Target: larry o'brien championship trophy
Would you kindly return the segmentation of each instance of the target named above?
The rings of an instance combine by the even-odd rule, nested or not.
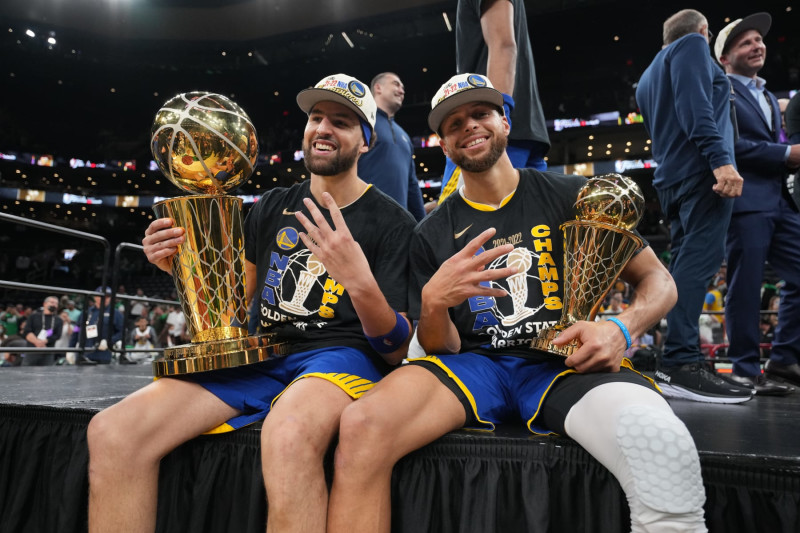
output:
[[[160,170],[171,182],[193,195],[160,201],[152,207],[159,218],[168,217],[185,230],[185,239],[172,259],[172,274],[192,343],[165,349],[164,360],[153,362],[155,377],[206,371],[259,362],[285,351],[270,335],[248,336],[245,283],[242,199],[224,194],[239,185],[253,173],[258,153],[256,132],[248,116],[236,103],[219,94],[192,92],[176,96],[165,103],[156,115],[151,134],[151,150]]]
[[[563,346],[555,346],[550,342],[563,331],[578,321],[593,321],[606,295],[636,250],[642,246],[642,240],[629,230],[635,229],[643,214],[644,200],[638,185],[631,179],[618,174],[609,174],[589,179],[580,191],[576,200],[577,220],[566,222],[560,226],[564,236],[564,269],[563,274],[564,292],[562,317],[556,325],[543,329],[531,343],[531,347],[565,357],[571,355],[580,346],[577,340]]]

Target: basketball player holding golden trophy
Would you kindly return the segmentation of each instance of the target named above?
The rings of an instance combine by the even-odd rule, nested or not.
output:
[[[172,218],[177,226],[185,228],[186,239],[172,259],[172,274],[191,338],[191,344],[166,348],[163,359],[152,363],[156,377],[228,368],[258,362],[281,353],[283,346],[275,343],[270,335],[248,336],[245,290],[244,247],[241,198],[224,194],[238,186],[251,175],[255,167],[258,151],[255,128],[241,107],[222,95],[202,92],[179,94],[164,104],[157,114],[152,129],[151,150],[160,170],[171,182],[192,195],[160,201],[152,207],[159,218]]]
[[[579,218],[560,225],[564,235],[564,306],[561,318],[554,326],[543,329],[531,343],[530,347],[567,357],[580,347],[577,341],[561,346],[554,346],[551,342],[558,334],[578,321],[593,321],[606,295],[635,252],[643,243],[642,239],[631,231],[637,227],[643,213],[644,199],[638,185],[631,179],[618,174],[608,174],[590,179],[579,193],[575,204]]]

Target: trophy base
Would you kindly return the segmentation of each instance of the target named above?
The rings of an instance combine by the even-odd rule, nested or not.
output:
[[[284,343],[274,343],[273,335],[261,335],[232,339],[214,340],[171,347],[164,350],[164,359],[152,362],[154,377],[160,377],[187,374],[240,366],[265,361],[271,358],[280,357],[288,354],[288,345]]]
[[[569,356],[581,346],[576,339],[565,346],[554,346],[551,341],[555,339],[565,328],[556,326],[543,329],[536,338],[531,341],[530,347],[542,351],[552,354],[565,357]]]

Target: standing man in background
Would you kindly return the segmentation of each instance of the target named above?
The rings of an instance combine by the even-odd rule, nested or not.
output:
[[[667,329],[661,366],[656,372],[656,379],[665,396],[715,403],[739,403],[751,399],[752,390],[724,380],[705,367],[699,344],[699,320],[708,284],[719,268],[724,256],[724,241],[733,208],[733,199],[741,194],[743,180],[734,166],[734,128],[730,107],[731,89],[728,79],[709,54],[709,29],[705,15],[695,10],[685,8],[664,21],[662,49],[642,75],[636,93],[636,99],[653,142],[653,156],[657,163],[653,183],[666,219],[670,223],[672,260],[670,270],[678,289],[678,302],[667,315]]]
[[[69,316],[70,320],[73,324],[78,324],[80,317],[81,313],[81,309],[77,308],[74,300],[68,299],[66,303],[66,307],[65,310]]]
[[[397,202],[411,213],[418,222],[425,216],[422,196],[416,174],[413,156],[413,146],[408,135],[393,119],[402,106],[405,93],[403,83],[395,73],[385,72],[374,77],[371,83],[371,88],[377,107],[377,111],[375,127],[376,139],[374,146],[358,160],[358,174],[361,179],[374,185]]]
[[[168,334],[167,340],[168,342],[167,346],[174,346],[182,344],[184,342],[185,318],[179,306],[177,305],[171,305],[166,321],[167,332]]]
[[[763,39],[772,24],[769,13],[757,13],[729,23],[717,37],[714,48],[715,55],[730,79],[735,95],[734,102],[739,130],[739,137],[735,144],[736,163],[744,179],[742,195],[734,200],[732,217],[727,236],[727,275],[728,291],[725,309],[730,343],[728,354],[733,363],[732,380],[755,389],[758,395],[786,395],[794,389],[767,378],[779,378],[800,386],[800,269],[800,248],[800,215],[788,195],[785,180],[789,172],[800,166],[800,144],[788,145],[780,142],[781,117],[777,98],[765,88],[766,81],[757,74],[765,65],[766,49]],[[786,283],[781,292],[778,320],[765,377],[760,370],[760,327],[761,288],[766,260]]]
[[[550,143],[538,91],[533,55],[528,32],[524,0],[459,0],[456,15],[456,65],[458,73],[476,73],[486,75],[494,87],[504,95],[504,112],[512,128],[508,140],[507,152],[514,168],[535,168],[541,171],[546,170],[545,156],[550,148]],[[463,182],[460,177],[461,170],[447,158],[439,204]]]
[[[90,306],[82,316],[77,325],[85,329],[86,341],[85,348],[89,349],[94,348],[95,351],[87,351],[80,359],[80,364],[85,364],[84,359],[101,364],[109,364],[112,359],[111,347],[119,347],[123,338],[124,328],[124,316],[122,312],[110,307],[111,297],[111,287],[99,287],[94,291],[105,295],[101,296],[94,296],[94,304]],[[69,346],[77,346],[79,339],[79,331],[75,330]],[[101,313],[103,312],[102,331],[99,326]],[[130,362],[126,359],[121,362]]]
[[[147,312],[147,302],[140,300],[133,300],[130,305],[130,311],[129,318],[134,324],[137,323],[140,317]],[[144,293],[142,288],[137,288],[135,297],[140,298],[149,298]]]

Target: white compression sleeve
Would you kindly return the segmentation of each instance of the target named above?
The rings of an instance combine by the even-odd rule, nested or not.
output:
[[[674,414],[668,404],[657,392],[636,384],[620,382],[603,384],[591,390],[571,408],[565,419],[566,433],[582,446],[616,477],[625,492],[631,512],[631,531],[635,533],[706,532],[703,508],[705,497],[697,451],[693,440],[685,426]]]

